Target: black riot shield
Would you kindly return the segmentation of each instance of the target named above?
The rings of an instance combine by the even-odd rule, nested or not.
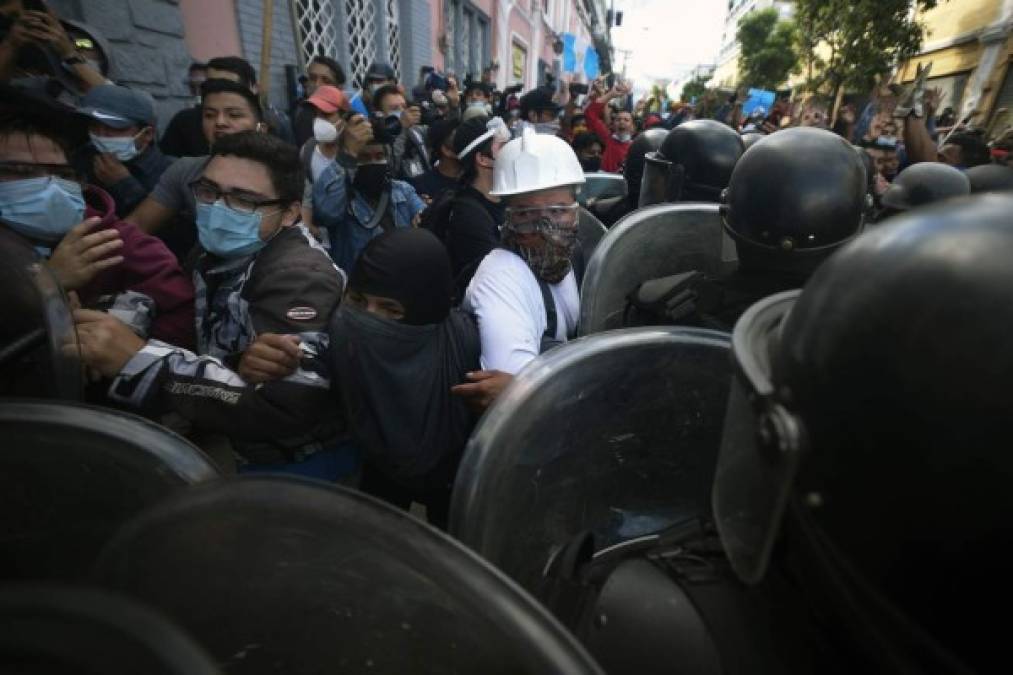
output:
[[[0,592],[0,672],[24,675],[76,675],[87,674],[122,675],[213,675],[220,672],[208,655],[187,635],[160,615],[124,597],[95,589],[39,586],[8,587]]]
[[[640,209],[626,216],[610,229],[589,261],[581,289],[581,303],[578,333],[584,335],[622,327],[628,296],[644,282],[685,272],[697,271],[715,278],[729,274],[737,268],[737,256],[734,244],[723,230],[717,204],[688,203],[684,204],[662,204]]]
[[[0,226],[0,311],[4,317],[0,325],[0,396],[25,396],[79,400],[83,390],[82,369],[77,355],[73,321],[66,297],[53,276],[28,244],[6,228]]]
[[[584,173],[585,181],[578,195],[578,202],[585,207],[590,199],[603,199],[626,196],[628,188],[624,176],[619,174],[600,172]]]
[[[73,580],[84,578],[101,548],[118,527],[135,514],[186,485],[214,478],[218,472],[199,450],[179,436],[140,417],[87,405],[10,399],[0,401],[0,559],[0,578]]]
[[[220,485],[196,488],[157,506],[128,524],[105,551],[96,570],[99,581],[158,608],[194,636],[228,672],[236,674],[381,673],[599,673],[599,669],[574,639],[545,610],[499,572],[454,540],[396,508],[357,492],[319,482],[283,477],[242,477]]]
[[[480,422],[469,443],[456,480],[449,531],[536,595],[545,566],[574,536],[590,529],[599,548],[651,533],[691,519],[709,517],[711,489],[731,375],[728,334],[700,329],[662,327],[619,330],[580,339],[542,355],[522,371]]]

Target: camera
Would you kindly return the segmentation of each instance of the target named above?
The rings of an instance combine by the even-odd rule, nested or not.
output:
[[[589,92],[589,88],[587,84],[577,83],[570,83],[569,86],[569,92],[573,95],[585,95]]]
[[[374,112],[369,118],[373,133],[374,141],[386,145],[393,144],[395,140],[402,131],[402,127],[400,119],[397,115],[384,115],[378,112]]]

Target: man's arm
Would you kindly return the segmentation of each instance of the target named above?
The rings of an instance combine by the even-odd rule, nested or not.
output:
[[[130,213],[126,220],[134,224],[145,233],[152,234],[156,233],[168,224],[176,214],[176,211],[165,206],[149,195]]]
[[[607,126],[602,120],[603,109],[607,107],[606,103],[608,99],[604,98],[593,101],[587,108],[585,112],[585,119],[590,130],[600,139],[603,144],[607,144],[610,139],[610,134]]]
[[[926,118],[933,117],[936,109],[942,99],[942,91],[937,88],[925,91],[923,102],[924,117],[918,117],[910,113],[904,119],[904,134],[905,150],[910,163],[938,161],[938,146],[933,139],[926,123]]]
[[[194,290],[191,281],[184,273],[175,257],[160,239],[144,233],[130,223],[120,222],[115,225],[124,243],[121,268],[124,290],[138,292],[152,299],[155,306],[155,313],[150,332],[152,338],[188,348],[195,344],[194,325]]]

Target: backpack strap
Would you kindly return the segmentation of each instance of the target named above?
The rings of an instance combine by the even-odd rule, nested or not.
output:
[[[556,305],[550,289],[548,283],[535,275],[540,288],[545,309],[547,326],[542,336],[540,346],[540,353],[544,353],[549,350],[562,344],[556,337],[558,322]]]

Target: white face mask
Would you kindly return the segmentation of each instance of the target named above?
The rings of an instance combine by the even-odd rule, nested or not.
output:
[[[614,134],[614,138],[620,142],[625,143],[631,141],[632,135],[628,133],[623,133],[619,134]]]
[[[313,132],[315,140],[319,143],[331,143],[337,140],[339,133],[335,125],[323,118],[317,117],[313,123]]]

